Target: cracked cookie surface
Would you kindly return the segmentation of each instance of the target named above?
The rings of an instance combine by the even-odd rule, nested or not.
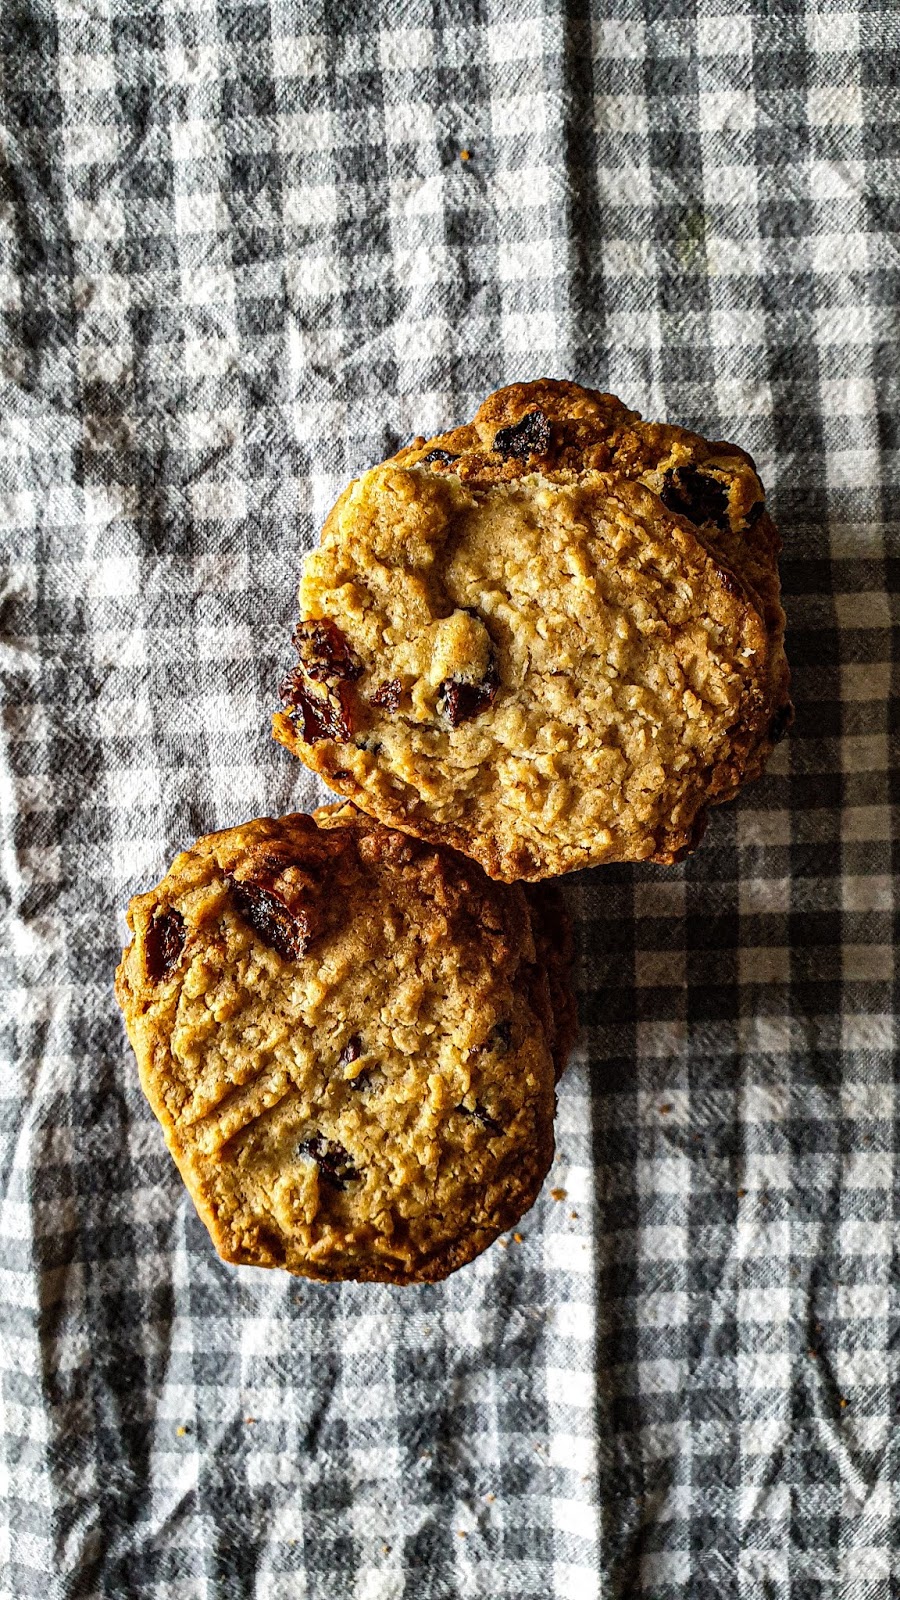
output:
[[[147,1094],[179,1169],[220,1254],[228,1261],[271,1266],[319,1279],[357,1278],[401,1283],[437,1280],[472,1258],[532,1206],[553,1155],[554,1076],[575,1036],[564,912],[532,891],[491,882],[474,863],[379,825],[347,804],[276,819],[261,819],[206,837],[178,856],[158,887],[131,900],[128,916],[133,936],[117,971],[116,990]]]
[[[758,775],[791,717],[777,566],[779,544],[751,458],[734,445],[709,442],[678,427],[643,422],[613,397],[551,379],[500,390],[485,401],[472,423],[414,443],[348,486],[326,521],[319,548],[305,559],[295,640],[299,662],[282,685],[283,710],[274,716],[274,735],[339,792],[387,824],[467,853],[495,878],[535,880],[609,860],[676,861],[699,840],[708,807],[731,798],[743,782]]]

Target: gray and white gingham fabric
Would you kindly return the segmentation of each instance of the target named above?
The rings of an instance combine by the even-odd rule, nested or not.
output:
[[[900,1594],[897,997],[894,960],[896,821],[900,792],[894,622],[900,565],[900,11],[896,0],[803,4],[795,0],[352,0],[6,0],[0,11],[0,451],[4,1051],[0,1185],[0,1594],[4,1600],[435,1600],[468,1595],[515,1600],[887,1600]],[[677,869],[608,867],[567,880],[578,922],[582,1044],[560,1091],[557,1165],[521,1232],[442,1285],[415,1290],[311,1284],[219,1263],[181,1187],[141,1093],[111,993],[125,904],[197,832],[313,803],[322,793],[268,734],[268,714],[287,663],[298,566],[339,486],[408,437],[463,420],[491,387],[544,372],[611,389],[642,410],[737,440],[756,455],[781,526],[798,725],[764,780],[715,817],[700,853]]]

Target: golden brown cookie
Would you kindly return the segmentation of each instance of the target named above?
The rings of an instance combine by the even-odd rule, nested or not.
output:
[[[274,734],[334,789],[389,825],[468,853],[494,878],[535,880],[608,860],[674,861],[697,843],[708,807],[733,797],[742,782],[757,775],[791,717],[777,566],[778,541],[751,458],[733,445],[709,442],[678,427],[643,422],[613,397],[563,382],[543,380],[502,390],[485,400],[473,422],[428,441],[420,439],[348,486],[326,521],[319,548],[305,560],[295,641],[300,661],[284,682]]]
[[[178,856],[158,887],[132,900],[128,915],[133,935],[117,973],[116,990],[150,1104],[162,1124],[172,1154],[221,1255],[228,1261],[280,1267],[317,1279],[357,1278],[402,1283],[437,1280],[476,1255],[533,1204],[553,1155],[554,1067],[573,1036],[564,954],[553,956],[553,987],[534,941],[549,938],[546,910],[531,911],[524,889],[492,883],[474,863],[384,827],[346,805],[275,819],[262,819],[209,836]]]

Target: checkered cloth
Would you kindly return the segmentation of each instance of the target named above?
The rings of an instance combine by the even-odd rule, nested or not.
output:
[[[900,792],[891,608],[899,574],[900,16],[897,0],[780,0],[482,0],[354,0],[6,0],[0,11],[0,523],[2,534],[3,1011],[8,1045],[2,1090],[0,1568],[3,1600],[440,1600],[461,1595],[520,1600],[884,1600],[898,1592],[898,1344],[893,819]],[[644,411],[736,440],[755,454],[782,528],[797,727],[763,780],[715,817],[699,854],[677,869],[610,867],[566,880],[580,932],[581,1047],[560,1091],[557,1160],[543,1197],[517,1234],[438,1287],[320,1286],[218,1262],[143,1101],[111,992],[126,903],[198,832],[314,803],[322,793],[267,732],[277,683],[287,665],[299,562],[341,484],[406,439],[465,419],[490,388],[546,372],[610,389]]]

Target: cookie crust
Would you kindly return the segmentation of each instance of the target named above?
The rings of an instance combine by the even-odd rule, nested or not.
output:
[[[230,1262],[280,1267],[319,1280],[350,1278],[405,1283],[439,1280],[478,1254],[533,1204],[553,1155],[554,1069],[572,1036],[563,962],[554,961],[553,989],[534,939],[547,940],[547,926],[520,888],[493,884],[473,863],[378,825],[346,804],[278,819],[263,818],[202,839],[177,857],[158,886],[132,900],[127,916],[133,936],[116,974],[116,991],[147,1095],[175,1161],[220,1254]]]
[[[385,823],[471,855],[495,879],[533,881],[609,860],[677,861],[698,843],[709,807],[732,798],[742,783],[756,777],[791,719],[777,565],[779,544],[751,458],[737,447],[642,419],[611,396],[553,379],[498,390],[483,403],[472,423],[409,446],[347,487],[326,521],[319,548],[306,558],[300,592],[299,663],[283,684],[284,710],[274,715],[274,735],[341,794]]]

